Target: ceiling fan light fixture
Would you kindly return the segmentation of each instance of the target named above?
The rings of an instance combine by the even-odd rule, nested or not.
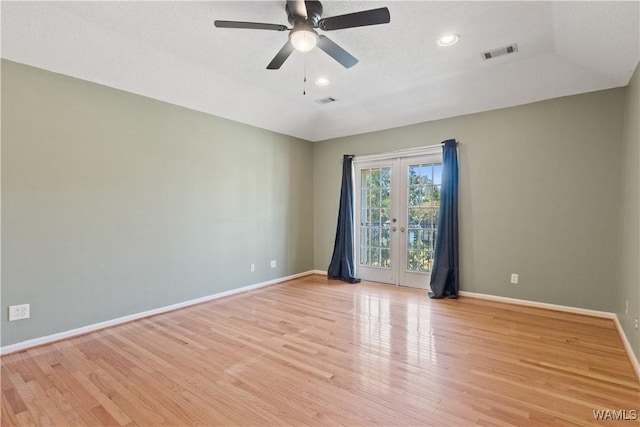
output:
[[[295,29],[291,31],[289,36],[291,44],[293,45],[295,49],[301,52],[307,52],[313,49],[316,45],[318,41],[318,35],[314,30],[309,28],[304,27],[299,29]]]
[[[437,44],[440,46],[446,47],[451,46],[457,43],[459,39],[459,35],[455,34],[447,34],[442,36],[437,40]]]

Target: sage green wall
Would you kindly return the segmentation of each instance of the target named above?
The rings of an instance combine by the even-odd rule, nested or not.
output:
[[[621,238],[621,270],[620,289],[616,293],[617,299],[615,309],[624,331],[638,358],[640,359],[640,329],[634,329],[634,319],[640,317],[640,153],[640,63],[626,89],[625,115],[624,119],[622,185],[622,199],[620,228]],[[625,314],[625,301],[629,301],[629,312]]]
[[[7,345],[312,269],[312,148],[311,143],[132,94],[3,60],[2,65],[2,345]],[[30,303],[31,319],[7,323],[8,305]],[[277,269],[270,269],[269,260],[277,259]],[[250,263],[256,263],[256,273],[250,273]]]
[[[637,69],[629,87],[557,99],[516,107],[315,143],[311,143],[124,92],[2,60],[2,346],[315,268],[326,271],[333,247],[339,191],[341,154],[366,154],[434,144],[451,137],[460,140],[461,288],[470,291],[617,312],[637,353],[639,338],[632,328],[633,317],[640,309],[638,251],[639,78]],[[8,305],[31,303],[31,320],[6,322]],[[510,272],[520,273],[520,285],[509,285]],[[624,316],[624,300],[630,299],[630,315]],[[279,260],[277,269],[268,268],[271,258]],[[256,273],[249,272],[249,263],[256,263]],[[617,234],[610,225],[621,224]]]
[[[459,141],[460,177],[459,189],[461,288],[467,291],[615,312],[617,307],[612,293],[618,279],[619,238],[616,230],[619,218],[621,149],[625,88],[611,90],[555,99],[526,105],[315,143],[313,147],[314,175],[314,256],[316,269],[326,270],[332,253],[338,206],[342,154],[370,154],[405,148],[432,145],[452,137]],[[520,285],[510,285],[510,273],[519,273]]]

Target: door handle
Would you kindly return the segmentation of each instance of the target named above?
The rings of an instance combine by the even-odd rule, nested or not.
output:
[[[396,227],[394,225],[392,228],[391,226],[391,231],[394,232],[396,231]]]
[[[405,227],[401,227],[400,230],[402,232],[406,231],[405,230]]]

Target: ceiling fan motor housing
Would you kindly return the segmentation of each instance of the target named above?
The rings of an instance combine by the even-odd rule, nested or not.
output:
[[[313,27],[317,27],[319,21],[322,15],[323,11],[322,5],[320,1],[305,1],[306,8],[307,12],[307,17],[296,15],[294,11],[290,10],[288,3],[286,9],[287,14],[289,23],[294,27],[301,25],[309,26]]]

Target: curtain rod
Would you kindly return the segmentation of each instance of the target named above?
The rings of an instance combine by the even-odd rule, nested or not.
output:
[[[353,159],[364,158],[372,157],[374,161],[375,160],[383,158],[391,158],[395,156],[402,157],[408,157],[416,155],[424,155],[423,151],[428,150],[432,150],[438,147],[442,147],[445,143],[440,143],[427,146],[418,147],[414,147],[406,149],[401,149],[388,152],[356,155],[349,154],[348,156]],[[455,142],[457,147],[460,144],[457,140]],[[340,160],[342,163],[342,158]]]
[[[445,142],[441,142],[443,143],[435,144],[433,145],[435,146],[439,145],[441,146],[445,145]],[[459,142],[456,140],[454,140],[456,146],[459,145]]]

